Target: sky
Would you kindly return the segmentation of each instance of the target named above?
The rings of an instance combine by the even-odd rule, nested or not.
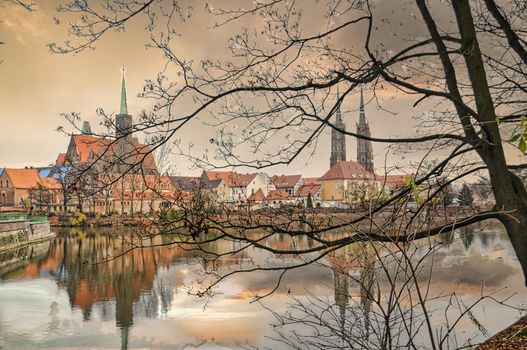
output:
[[[55,25],[54,16],[65,22],[67,18],[57,14],[54,9],[58,1],[48,0],[37,0],[35,11],[30,12],[6,2],[0,2],[0,40],[6,43],[0,46],[0,167],[44,166],[52,163],[60,152],[65,152],[69,137],[56,129],[61,125],[71,131],[61,114],[75,112],[80,113],[81,118],[90,122],[93,130],[101,130],[100,119],[95,111],[102,107],[106,112],[115,113],[119,108],[121,68],[126,67],[126,83],[128,95],[128,112],[136,117],[142,109],[148,110],[153,107],[153,102],[137,96],[142,90],[145,79],[154,78],[164,61],[158,51],[144,47],[149,38],[144,29],[145,22],[140,18],[133,20],[124,32],[110,32],[97,42],[95,50],[86,50],[77,54],[58,55],[50,53],[45,44],[53,41],[62,42],[67,38],[64,25]],[[224,32],[210,29],[213,19],[204,11],[202,3],[197,3],[193,15],[180,29],[181,36],[177,42],[177,51],[192,59],[219,57],[225,57],[228,34]],[[414,117],[420,112],[412,107],[415,98],[404,96],[393,99],[388,96],[382,106],[390,112],[380,109],[372,103],[365,107],[373,136],[411,135],[416,132],[411,128],[415,123]],[[288,166],[280,166],[266,171],[279,174],[300,173],[306,176],[320,176],[328,169],[330,153],[330,129],[321,134],[315,154],[305,154]],[[177,136],[184,144],[191,142],[197,145],[197,150],[202,149],[214,135],[213,130],[204,128],[200,121],[195,121],[186,126]],[[343,119],[348,129],[354,129],[358,118],[359,94],[353,94],[343,102]],[[182,175],[193,175],[201,173],[199,169],[192,169],[190,163],[185,157],[174,157],[177,172]],[[373,144],[374,154],[377,165],[384,162],[387,145]],[[354,161],[356,156],[355,140],[347,136],[347,157]],[[419,25],[411,20],[400,18],[407,21],[405,28],[410,32],[418,32]],[[388,12],[394,4],[380,0],[382,11]],[[402,160],[401,156],[392,156],[386,160],[389,165]],[[372,97],[366,92],[365,97],[367,101]],[[339,39],[354,41],[355,37]],[[393,18],[394,25],[399,24],[397,18]],[[315,15],[307,11],[306,17]],[[227,26],[225,32],[233,28]]]

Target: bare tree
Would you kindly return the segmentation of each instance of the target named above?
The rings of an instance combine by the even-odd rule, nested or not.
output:
[[[306,9],[302,4],[283,0],[255,1],[248,7],[219,9],[206,7],[219,20],[211,25],[218,30],[238,23],[237,32],[228,40],[229,58],[196,62],[184,58],[176,50],[178,25],[183,25],[191,9],[180,2],[111,0],[100,5],[71,1],[60,7],[58,11],[79,14],[78,21],[71,24],[69,33],[74,37],[63,45],[49,44],[50,50],[59,53],[79,52],[95,45],[109,30],[122,30],[131,21],[142,16],[146,27],[152,34],[148,45],[159,49],[176,75],[171,75],[165,66],[159,75],[145,84],[143,96],[157,100],[155,111],[141,118],[133,130],[161,134],[151,141],[151,150],[155,150],[184,131],[188,122],[208,113],[214,116],[219,136],[209,141],[215,151],[194,159],[199,166],[231,167],[244,165],[261,169],[289,162],[313,149],[322,131],[327,128],[335,129],[350,136],[388,145],[394,144],[425,152],[423,159],[413,168],[414,177],[408,185],[387,199],[378,200],[367,213],[357,212],[348,220],[331,220],[329,225],[308,224],[308,229],[297,230],[298,217],[289,216],[286,224],[275,217],[261,215],[257,219],[246,214],[221,218],[209,216],[192,230],[207,239],[208,227],[219,229],[223,237],[280,254],[307,254],[315,251],[326,252],[357,242],[369,240],[403,242],[426,237],[484,220],[497,219],[505,226],[523,270],[527,275],[527,242],[524,230],[527,220],[527,193],[523,184],[512,170],[524,168],[526,164],[513,164],[506,156],[506,143],[512,145],[511,152],[524,155],[526,143],[511,130],[520,128],[522,136],[526,127],[520,116],[525,113],[526,77],[525,5],[523,1],[512,0],[502,4],[492,0],[464,0],[438,4],[423,0],[407,1],[399,10],[410,16],[417,26],[406,32],[407,23],[393,24],[373,2],[364,0],[346,1],[330,1],[315,10],[319,26],[314,26],[313,13],[304,17]],[[375,92],[386,90],[415,98],[414,108],[427,103],[436,106],[423,120],[423,134],[409,137],[369,137],[338,128],[331,120],[337,109],[361,85],[374,96],[370,104],[379,101]],[[477,173],[484,173],[490,179],[495,199],[494,208],[448,222],[437,222],[425,212],[444,187]],[[309,250],[269,249],[261,240],[234,234],[242,222],[243,232],[257,228],[269,230],[270,234],[307,235],[317,243]],[[405,215],[396,204],[417,192],[427,194],[403,225],[394,224],[398,230],[386,230],[386,217]],[[326,232],[340,229],[354,230],[354,234],[337,239],[320,236]],[[430,224],[418,231],[411,227],[424,214]],[[190,99],[194,102],[190,111],[180,112],[175,107]],[[357,45],[350,42],[350,33],[360,40]],[[437,178],[450,178],[437,186]],[[368,226],[369,230],[355,230],[360,226]],[[342,93],[335,99],[337,85]],[[231,125],[239,125],[238,131],[232,131]],[[259,24],[250,20],[258,15]],[[393,33],[389,40],[385,33]]]

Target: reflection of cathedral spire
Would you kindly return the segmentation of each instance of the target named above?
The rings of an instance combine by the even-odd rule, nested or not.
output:
[[[346,274],[333,269],[334,281],[334,295],[335,303],[339,308],[340,318],[340,322],[342,337],[344,337],[345,333],[345,328],[346,310],[348,305],[349,299],[349,276]]]
[[[128,348],[129,329],[129,326],[125,326],[120,328],[121,344],[121,350],[127,350]]]

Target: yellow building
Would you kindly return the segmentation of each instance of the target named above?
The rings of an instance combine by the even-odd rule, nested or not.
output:
[[[359,204],[379,191],[379,184],[374,174],[366,169],[357,162],[349,161],[340,161],[335,164],[321,177],[317,181],[321,186],[321,195],[322,201],[332,203],[337,206],[340,203],[351,205]]]

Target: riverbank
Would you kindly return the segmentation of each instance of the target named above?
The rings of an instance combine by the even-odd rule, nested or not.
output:
[[[505,350],[514,349],[527,349],[527,316],[524,316],[516,322],[502,331],[498,333],[477,347],[476,350],[496,350],[501,349]]]
[[[41,220],[37,221],[32,221],[29,219],[16,219],[12,220],[4,220],[0,221],[0,252],[16,249],[27,245],[44,241],[51,238],[55,235],[51,230],[49,221],[45,221]]]
[[[286,225],[292,229],[302,229],[304,223],[314,224],[319,228],[335,226],[362,218],[367,218],[370,213],[334,208],[299,209],[287,207],[279,210],[275,209],[243,210],[226,210],[217,214],[209,214],[220,222],[228,222],[232,224],[245,223],[249,220],[253,223],[258,223],[262,225]],[[176,210],[171,210],[165,213],[139,214],[133,216],[116,214],[112,215],[97,215],[90,213],[85,214],[79,212],[62,215],[50,215],[49,220],[52,227],[111,227],[122,226],[143,227],[158,223],[164,220],[175,221],[183,214]],[[430,225],[439,225],[458,220],[476,214],[476,209],[471,207],[448,207],[446,208],[435,208],[433,215],[425,212],[419,214],[413,221],[417,225],[421,225],[425,222]],[[396,225],[393,219],[393,212],[390,208],[377,213],[376,217],[379,222],[391,222]],[[356,228],[366,230],[371,229],[372,222],[365,220]],[[409,209],[404,213],[399,213],[398,220],[403,219],[401,215],[412,217],[415,209]]]

